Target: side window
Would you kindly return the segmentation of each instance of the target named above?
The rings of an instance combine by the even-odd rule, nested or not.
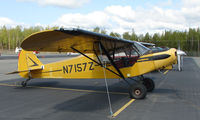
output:
[[[134,46],[130,46],[132,47],[131,52],[131,56],[134,57],[138,56],[139,58],[139,53],[135,47]]]
[[[134,64],[137,60],[139,57],[139,53],[138,55],[137,49],[134,48],[134,46],[126,46],[126,47],[119,49],[115,51],[116,53],[114,55],[114,60],[115,64],[119,67],[117,68],[129,67],[133,65],[134,65]]]
[[[106,55],[100,55],[98,56],[100,60],[100,61],[106,63],[110,63],[109,60]]]
[[[109,53],[114,62],[118,68],[121,68],[133,66],[135,64],[139,57],[139,54],[135,46],[131,44],[132,45],[125,46],[121,48],[119,48],[115,50],[110,51]],[[99,55],[98,57],[99,59],[103,64],[106,63],[106,65],[111,65],[110,61],[109,60],[106,55]]]
[[[116,57],[126,57],[126,51],[125,51],[122,49],[115,51],[116,53],[113,55]]]

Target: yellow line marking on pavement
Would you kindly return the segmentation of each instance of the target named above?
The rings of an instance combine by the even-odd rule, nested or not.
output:
[[[33,88],[37,88],[46,89],[59,90],[72,91],[81,92],[96,93],[101,93],[106,94],[106,92],[104,91],[88,90],[77,89],[63,88],[50,87],[46,87],[34,86],[28,86],[26,87]],[[21,85],[17,85],[11,84],[0,83],[0,86],[6,86],[17,87],[21,87]],[[125,95],[129,95],[127,93],[117,92],[109,92],[112,94]]]
[[[167,70],[163,73],[166,74],[170,71],[168,70]]]
[[[6,86],[17,87],[22,85],[14,85],[10,84],[0,83],[0,86]]]
[[[115,117],[119,114],[125,109],[133,102],[135,101],[135,99],[131,99],[130,101],[123,106],[111,116],[114,117]]]

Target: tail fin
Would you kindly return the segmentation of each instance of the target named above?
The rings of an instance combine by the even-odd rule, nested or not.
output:
[[[37,57],[33,52],[34,51],[28,51],[22,50],[19,55],[18,66],[18,71],[33,70],[38,69],[42,69],[42,67],[43,65]]]
[[[43,69],[43,65],[37,57],[33,52],[34,51],[28,51],[22,50],[19,55],[18,64],[18,71],[12,72],[13,73],[9,73],[7,74],[12,74],[19,73],[20,76],[26,78],[30,77],[29,76],[29,72],[35,70],[39,70]]]

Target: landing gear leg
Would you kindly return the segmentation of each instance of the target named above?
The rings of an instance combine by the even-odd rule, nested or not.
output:
[[[30,77],[26,80],[21,82],[22,87],[26,87],[27,86],[27,82],[30,81],[31,78]]]

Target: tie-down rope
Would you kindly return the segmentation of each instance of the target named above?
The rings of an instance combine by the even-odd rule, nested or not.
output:
[[[108,83],[107,83],[106,72],[105,72],[105,68],[106,68],[106,61],[103,61],[103,55],[102,55],[102,50],[100,44],[99,44],[99,49],[100,49],[101,59],[103,61],[102,63],[103,63],[103,67],[102,68],[103,68],[103,72],[104,72],[105,84],[106,85],[106,92],[107,92],[108,102],[109,102],[110,115],[111,114],[111,117],[113,115],[113,111],[112,111],[112,105],[111,105],[110,93],[109,93]],[[104,62],[104,63],[103,63]]]

